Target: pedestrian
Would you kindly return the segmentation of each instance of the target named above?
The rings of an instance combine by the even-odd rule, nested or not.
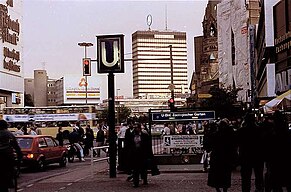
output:
[[[164,126],[163,133],[162,131],[163,135],[170,135],[171,133],[171,131],[169,127],[168,128],[168,123],[165,123]]]
[[[182,126],[182,130],[181,133],[182,135],[186,135],[187,133],[186,126],[185,122]]]
[[[238,142],[239,160],[241,168],[240,170],[241,174],[241,182],[242,192],[251,192],[251,180],[252,172],[254,169],[255,179],[255,192],[259,192],[263,191],[264,182],[263,181],[264,159],[264,145],[263,147],[264,139],[264,133],[262,128],[256,124],[255,114],[248,112],[244,117],[244,119],[241,128],[237,130]]]
[[[283,114],[276,110],[273,116],[274,127],[270,142],[269,149],[269,154],[267,162],[268,166],[269,174],[269,184],[271,189],[275,192],[282,192],[284,187],[286,187],[288,192],[291,192],[291,164],[290,166],[291,159],[290,155],[291,147],[291,140],[290,133],[287,122]]]
[[[85,162],[83,161],[85,161],[84,156],[84,152],[82,146],[80,144],[81,140],[80,135],[77,129],[75,128],[72,129],[74,130],[70,133],[68,137],[70,144],[76,146],[77,150],[78,148],[79,157],[79,161]],[[73,153],[72,155],[74,155]]]
[[[15,160],[15,155],[14,150],[16,153],[18,163],[22,158],[22,153],[14,135],[9,131],[8,130],[8,125],[6,121],[4,120],[0,120],[0,171],[0,191],[3,192],[8,192],[8,188],[14,187],[18,187],[17,186],[13,186],[13,181],[15,170],[14,172],[14,167],[17,166],[17,162]]]
[[[23,131],[24,136],[25,135],[29,135],[27,127],[27,125],[24,125],[22,129]]]
[[[120,171],[125,171],[125,166],[126,156],[124,148],[125,136],[126,131],[128,128],[127,123],[123,123],[120,129],[117,134],[118,138],[118,165],[117,169]]]
[[[105,140],[105,136],[104,131],[102,127],[104,126],[101,125],[97,125],[97,130],[98,128],[96,136],[96,143],[97,147],[100,147],[104,145]],[[100,157],[100,149],[97,149],[97,157]]]
[[[217,192],[220,192],[222,187],[223,192],[227,192],[228,188],[230,188],[231,184],[231,175],[234,161],[236,153],[236,146],[235,142],[234,133],[229,124],[228,119],[224,119],[219,122],[218,127],[218,131],[213,135],[211,144],[209,142],[209,150],[211,151],[210,158],[210,168],[208,172],[208,186],[215,188]]]
[[[29,135],[37,135],[36,130],[35,132],[35,127],[32,126],[31,128],[30,126]]]
[[[151,156],[151,147],[150,143],[151,141],[149,135],[146,131],[142,131],[142,128],[140,123],[138,123],[134,125],[133,137],[130,138],[133,139],[129,142],[132,146],[132,150],[131,150],[129,158],[133,159],[132,160],[133,178],[133,184],[134,188],[139,186],[139,182],[140,176],[143,181],[143,184],[146,185],[148,184],[147,175],[147,161]]]
[[[14,134],[15,136],[20,135],[24,135],[24,131],[23,133],[22,129],[20,125],[18,126],[17,127],[17,131],[14,132]]]
[[[203,171],[206,172],[207,172],[209,167],[209,163],[211,148],[213,145],[213,137],[217,131],[218,127],[217,123],[213,122],[205,124],[204,129],[203,146],[204,153],[203,153],[202,157],[201,162],[203,165]]]
[[[76,122],[75,126],[75,130],[76,129],[78,133],[80,138],[80,142],[83,142],[84,136],[85,135],[85,131],[84,130],[80,124],[80,122]]]
[[[91,126],[87,126],[85,130],[86,130],[85,134],[84,145],[84,155],[87,156],[89,155],[89,150],[92,149],[93,145],[94,138],[93,131],[90,127]]]
[[[64,139],[62,127],[61,126],[58,128],[58,132],[56,136],[56,140],[58,141],[60,146],[63,146],[63,141]]]
[[[134,135],[134,127],[131,121],[127,124],[129,125],[127,131],[126,129],[125,137],[124,148],[124,152],[126,157],[130,157],[132,151],[134,146],[133,146],[132,142]],[[133,159],[131,158],[127,158],[125,162],[125,166],[124,168],[126,173],[128,174],[127,181],[131,181],[133,179],[133,175],[132,171],[133,169],[132,163],[133,165]]]

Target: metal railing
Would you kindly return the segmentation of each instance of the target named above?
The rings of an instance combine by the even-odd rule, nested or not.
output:
[[[95,147],[91,148],[90,152],[91,164],[91,175],[93,178],[93,170],[94,170],[93,168],[94,162],[104,161],[105,160],[109,161],[109,158],[107,153],[108,153],[109,146],[105,145],[107,146],[103,146]],[[102,149],[106,149],[106,157],[103,157],[95,159],[94,156],[94,150],[99,150],[97,149],[101,150]]]

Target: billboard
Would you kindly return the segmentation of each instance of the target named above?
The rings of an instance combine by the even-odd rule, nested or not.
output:
[[[24,91],[23,67],[22,54],[22,50],[23,44],[21,27],[23,15],[22,11],[23,1],[4,0],[0,0],[0,31],[1,35],[0,48],[0,89],[14,92],[23,93]]]
[[[63,92],[64,96],[64,104],[85,104],[86,102],[86,93],[87,95],[87,103],[90,104],[95,104],[100,103],[100,80],[98,77],[90,76],[92,77],[87,77],[87,89],[86,86],[86,77],[84,77],[80,75],[65,75],[64,78],[63,82],[64,86]]]

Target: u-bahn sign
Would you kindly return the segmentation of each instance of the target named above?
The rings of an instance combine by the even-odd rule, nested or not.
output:
[[[203,120],[210,120],[215,119],[215,111],[187,111],[185,112],[168,112],[152,113],[152,121],[186,121]]]
[[[124,35],[106,35],[102,36],[97,36],[97,62],[98,68],[97,66],[98,73],[124,73]]]

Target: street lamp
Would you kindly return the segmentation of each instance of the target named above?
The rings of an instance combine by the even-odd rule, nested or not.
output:
[[[116,102],[117,105],[117,111],[116,109],[117,113],[117,126],[119,123],[119,103]],[[116,101],[120,98],[117,97],[119,96],[118,93],[120,91],[119,87],[117,90],[116,88]]]
[[[80,45],[78,46],[84,47],[84,58],[87,58],[87,47],[89,47],[93,46],[93,44],[88,42],[82,42],[77,44]],[[88,83],[87,74],[85,77],[85,82],[86,80],[85,85],[85,96],[86,94],[85,99],[86,97],[85,102],[87,106],[87,99],[88,101],[87,94],[87,89]]]

